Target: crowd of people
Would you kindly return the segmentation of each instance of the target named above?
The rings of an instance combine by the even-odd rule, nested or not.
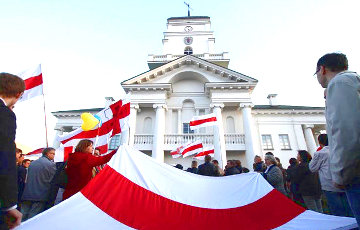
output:
[[[280,160],[271,152],[266,153],[263,161],[259,155],[254,158],[253,170],[259,173],[277,190],[307,208],[319,212],[323,212],[323,204],[322,199],[326,199],[330,214],[341,216],[354,216],[359,224],[360,219],[360,77],[354,72],[347,71],[348,65],[346,55],[337,53],[325,54],[319,59],[315,75],[321,85],[325,88],[326,106],[327,135],[323,134],[318,137],[320,148],[312,155],[305,150],[299,150],[296,158],[289,159],[290,166],[285,170],[282,166]],[[32,162],[24,158],[21,150],[16,148],[15,142],[16,124],[16,117],[13,111],[14,106],[25,90],[25,84],[22,79],[14,75],[0,72],[0,230],[12,228],[61,201],[68,198],[81,190],[102,168],[111,158],[117,150],[102,156],[95,154],[92,141],[88,140],[81,140],[66,162],[55,164],[53,160],[55,155],[55,148],[45,148],[40,158]],[[248,168],[242,167],[240,160],[228,160],[225,169],[221,168],[216,160],[211,161],[211,156],[205,156],[205,163],[197,166],[197,162],[193,161],[191,167],[187,169],[188,172],[206,176],[226,176],[250,172]],[[180,165],[176,165],[180,169],[184,168]]]

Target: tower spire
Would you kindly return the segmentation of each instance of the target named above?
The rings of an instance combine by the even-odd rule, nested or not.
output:
[[[188,17],[190,17],[190,9],[193,10],[190,6],[191,5],[185,2],[184,3],[188,8]]]

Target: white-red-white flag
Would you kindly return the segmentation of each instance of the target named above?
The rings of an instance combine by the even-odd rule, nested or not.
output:
[[[217,118],[215,113],[211,113],[213,114],[208,114],[200,116],[194,116],[191,120],[189,125],[191,130],[199,129],[199,128],[212,126],[217,125]]]
[[[24,93],[20,99],[18,100],[19,102],[27,100],[40,95],[43,95],[43,80],[42,75],[41,64],[40,64],[35,67],[18,74],[18,76],[24,80],[25,82],[25,89]]]
[[[181,149],[185,146],[182,146],[178,147],[170,152],[170,154],[172,157],[173,158],[177,158],[181,156],[182,156],[181,151]]]
[[[356,218],[343,217],[328,215],[308,210],[300,206],[275,189],[258,173],[245,173],[227,177],[207,177],[186,172],[175,168],[170,165],[158,162],[154,159],[129,146],[123,145],[99,174],[94,178],[79,192],[68,199],[21,224],[16,230],[27,230],[50,229],[54,230],[73,229],[79,230],[98,229],[120,229],[124,230],[143,229],[151,230],[186,229],[207,230],[212,229],[229,229],[264,230],[268,229],[285,230],[313,230],[352,229],[357,227]]]
[[[214,152],[215,154],[214,147],[215,146],[206,146],[208,147],[204,147],[202,151],[195,155],[193,158],[195,158],[199,160],[204,160],[204,159],[206,155],[211,155],[209,156],[214,157]]]
[[[115,103],[104,109],[95,115],[100,117],[102,124],[98,130],[98,128],[88,131],[84,131],[81,127],[65,135],[57,138],[61,144],[60,148],[56,150],[55,158],[55,162],[59,162],[66,161],[70,152],[71,154],[80,140],[84,139],[88,139],[93,141],[95,146],[96,139],[98,136],[98,139],[95,147],[99,148],[101,154],[105,154],[108,150],[108,145],[112,136],[120,133],[128,128],[128,122],[130,111],[130,102],[128,98],[126,98]]]
[[[194,142],[186,145],[186,146],[181,149],[181,153],[183,157],[184,158],[191,155],[201,152],[203,148],[203,145],[201,141],[199,140],[198,140]]]

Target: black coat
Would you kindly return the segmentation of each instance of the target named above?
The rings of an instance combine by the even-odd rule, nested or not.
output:
[[[198,173],[199,175],[210,176],[219,176],[219,173],[214,164],[210,163],[211,162],[207,163],[205,161],[205,163],[200,165],[198,168]]]
[[[0,100],[0,207],[2,210],[7,209],[17,204],[18,193],[17,180],[17,171],[15,149],[16,117],[13,111],[6,107],[2,100]]]
[[[299,193],[303,196],[313,196],[317,198],[320,198],[321,194],[321,187],[319,179],[318,173],[312,173],[309,169],[308,163],[300,163],[295,169],[293,174],[292,175],[293,182],[297,183],[299,187]]]
[[[233,175],[242,173],[235,167],[230,167],[232,168],[226,168],[225,171],[225,176]]]

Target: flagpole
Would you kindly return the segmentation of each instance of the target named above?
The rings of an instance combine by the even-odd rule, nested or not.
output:
[[[46,141],[46,145],[47,149],[49,147],[48,142],[48,138],[47,123],[46,108],[45,97],[43,88],[45,87],[43,85],[42,87],[41,91],[42,89],[43,101],[44,117],[45,118],[44,122],[45,120],[45,125]],[[41,63],[40,66],[41,73],[42,75]]]
[[[44,110],[45,124],[46,140],[46,145],[47,149],[49,147],[48,142],[48,138],[47,123],[46,108],[45,101],[45,97],[43,92],[43,103],[44,107],[43,105]]]

